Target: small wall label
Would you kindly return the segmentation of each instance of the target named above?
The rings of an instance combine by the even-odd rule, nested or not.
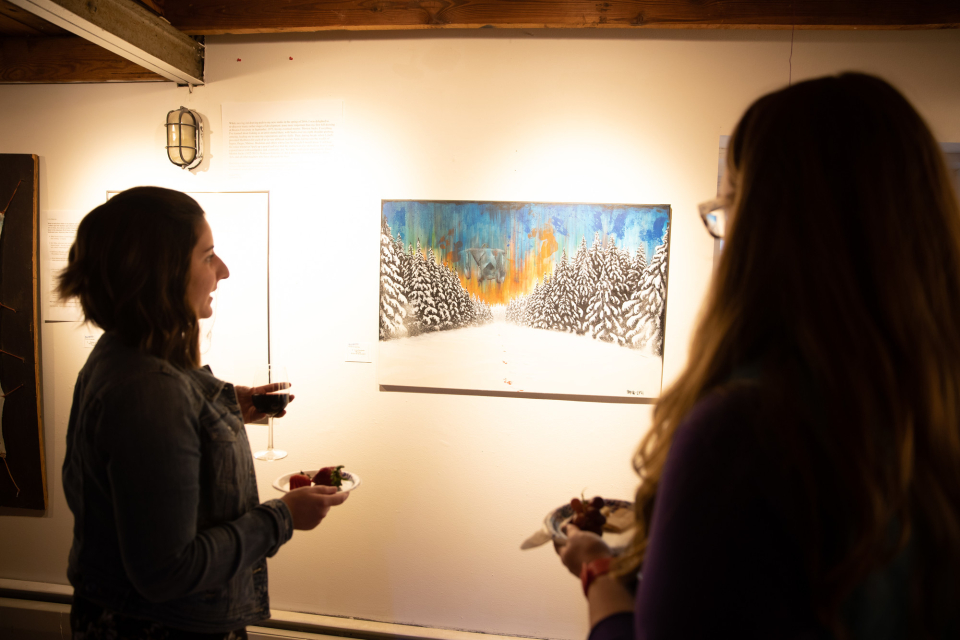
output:
[[[372,363],[372,350],[369,342],[348,342],[345,362]]]

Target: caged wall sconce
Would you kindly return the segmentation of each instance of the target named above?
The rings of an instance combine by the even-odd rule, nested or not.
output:
[[[168,112],[165,125],[166,131],[166,147],[168,158],[172,163],[184,169],[191,169],[199,165],[203,158],[202,123],[200,116],[194,111],[181,107],[180,109]]]

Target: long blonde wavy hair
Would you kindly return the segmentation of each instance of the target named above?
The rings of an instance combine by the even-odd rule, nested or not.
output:
[[[838,631],[839,606],[870,571],[886,563],[913,538],[919,553],[914,575],[915,621],[930,630],[957,604],[960,567],[960,211],[940,149],[922,119],[902,95],[880,78],[851,73],[804,82],[762,97],[747,110],[731,137],[726,161],[733,189],[723,251],[692,342],[687,367],[657,403],[652,425],[635,454],[634,465],[641,480],[636,496],[637,534],[615,570],[623,577],[642,567],[658,487],[675,431],[693,406],[708,393],[724,385],[736,367],[751,363],[761,366],[760,393],[779,419],[757,424],[788,455],[783,465],[797,482],[787,507],[792,521],[800,524],[814,607],[823,624]],[[797,389],[814,389],[817,407],[813,409]],[[899,524],[899,536],[890,540],[890,523]]]

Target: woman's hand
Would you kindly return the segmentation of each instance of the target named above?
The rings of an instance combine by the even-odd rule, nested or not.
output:
[[[564,527],[564,532],[567,536],[566,544],[554,543],[555,548],[561,560],[571,573],[579,577],[583,564],[604,557],[612,556],[610,549],[600,536],[594,533],[580,530],[576,525],[569,524]]]
[[[590,586],[587,595],[589,622],[591,629],[601,621],[614,614],[634,611],[634,596],[627,589],[622,582],[608,573],[597,577]],[[601,537],[591,532],[586,532],[569,523],[564,529],[568,539],[567,543],[562,545],[555,542],[555,547],[563,563],[572,574],[579,576],[584,563],[612,555],[610,549]]]
[[[234,386],[245,424],[254,423],[267,417],[267,415],[257,410],[253,405],[252,398],[253,394],[263,394],[268,393],[289,387],[291,383],[285,382],[280,382],[256,387]],[[285,409],[273,416],[278,418],[287,414]],[[295,396],[290,394],[288,404],[294,400]]]
[[[336,487],[322,486],[312,486],[291,490],[280,499],[287,505],[292,517],[294,530],[311,530],[320,524],[329,511],[331,507],[341,504],[346,500],[349,494],[345,492],[338,492]]]

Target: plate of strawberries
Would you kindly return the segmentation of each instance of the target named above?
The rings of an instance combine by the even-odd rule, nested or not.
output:
[[[344,471],[344,465],[326,467],[316,470],[309,470],[290,473],[278,477],[273,484],[274,488],[284,493],[297,488],[313,486],[332,486],[337,488],[339,492],[349,492],[361,485],[361,478],[356,474]]]

